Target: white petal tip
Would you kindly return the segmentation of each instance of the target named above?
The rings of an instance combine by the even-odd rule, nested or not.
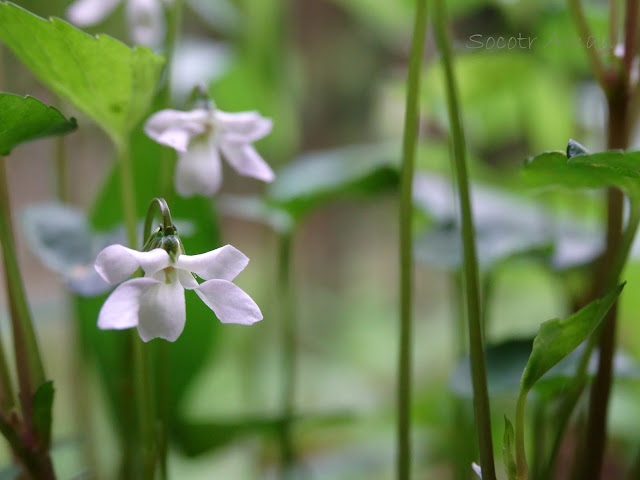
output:
[[[474,462],[472,462],[472,468],[477,475],[478,475],[480,479],[482,479],[482,475],[481,468],[479,465]]]

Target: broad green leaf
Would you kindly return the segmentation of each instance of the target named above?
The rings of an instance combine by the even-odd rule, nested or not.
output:
[[[305,154],[276,173],[276,180],[267,188],[267,200],[289,212],[294,219],[298,220],[311,210],[321,205],[345,196],[358,196],[375,194],[398,187],[399,177],[397,165],[400,150],[392,146],[353,146],[340,149]]]
[[[18,145],[29,141],[49,136],[66,134],[73,131],[78,127],[74,118],[67,120],[57,109],[45,105],[35,98],[28,96],[23,97],[18,95],[4,93],[0,93],[0,155],[9,155],[12,149]]]
[[[618,297],[624,286],[622,284],[601,299],[596,300],[564,320],[556,319],[550,320],[541,324],[540,330],[534,341],[532,351],[522,376],[521,385],[521,392],[528,392],[538,380],[549,370],[574,350],[594,332]]]
[[[640,152],[632,152],[628,153],[611,151],[588,155],[579,155],[568,159],[565,153],[557,151],[543,153],[528,160],[524,167],[523,172],[524,181],[531,187],[563,187],[571,190],[590,189],[595,189],[613,186],[621,188],[634,197],[640,195],[640,176],[634,172],[633,163],[640,158]]]
[[[495,344],[488,345],[485,351],[487,363],[487,377],[489,390],[492,395],[511,394],[519,390],[522,375],[532,351],[534,338],[528,339],[514,339]],[[584,349],[583,344],[563,359],[547,372],[537,381],[534,388],[537,393],[547,397],[551,397],[566,387],[567,382],[574,376]],[[450,388],[458,397],[471,399],[473,394],[469,366],[469,357],[464,357],[458,364],[450,380]],[[640,364],[625,352],[617,351],[614,359],[613,366],[616,380],[637,381],[640,377]],[[591,377],[595,376],[597,369],[599,352],[596,348],[592,354],[587,373]]]
[[[504,417],[505,423],[505,427],[502,450],[503,454],[503,460],[508,480],[516,480],[516,464],[513,452],[513,448],[515,439],[515,435],[513,427],[511,423],[505,415]]]
[[[34,428],[37,433],[40,442],[43,447],[48,448],[51,443],[51,434],[52,414],[54,395],[53,381],[47,381],[38,387],[33,397],[33,420]]]
[[[38,78],[58,95],[72,103],[102,127],[117,144],[123,144],[127,136],[147,112],[156,91],[165,61],[162,57],[143,47],[130,48],[123,43],[106,35],[91,36],[58,18],[43,19],[9,2],[1,2],[0,7],[0,38],[13,52]]]

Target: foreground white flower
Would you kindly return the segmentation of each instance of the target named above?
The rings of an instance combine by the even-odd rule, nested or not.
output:
[[[479,465],[474,462],[472,462],[472,468],[477,475],[478,475],[480,479],[482,479],[482,475],[481,468]]]
[[[122,1],[126,1],[126,12],[132,39],[134,43],[151,47],[157,47],[161,45],[166,31],[163,3],[168,4],[171,0],[77,0],[67,9],[67,16],[71,22],[81,27],[92,26],[105,19]]]
[[[183,331],[186,318],[184,289],[194,290],[206,305],[211,308],[222,323],[253,324],[263,318],[260,309],[246,293],[231,282],[248,264],[249,258],[232,246],[228,245],[203,254],[191,256],[180,253],[181,247],[174,249],[172,255],[162,248],[156,248],[147,252],[136,251],[120,245],[111,245],[100,252],[96,260],[95,269],[107,281],[112,284],[121,283],[106,300],[99,313],[98,327],[102,329],[124,329],[137,327],[140,336],[145,342],[158,337],[174,342]],[[127,280],[140,266],[146,276]],[[199,285],[193,274],[205,280]]]
[[[186,112],[168,109],[157,112],[148,119],[144,128],[146,134],[157,142],[175,149],[179,155],[175,178],[176,191],[183,196],[191,196],[197,194],[211,197],[219,189],[222,179],[220,154],[222,154],[234,170],[242,175],[251,177],[267,182],[273,181],[275,176],[272,170],[253,147],[252,143],[266,136],[272,130],[272,121],[256,112],[227,113],[216,109],[201,108]]]

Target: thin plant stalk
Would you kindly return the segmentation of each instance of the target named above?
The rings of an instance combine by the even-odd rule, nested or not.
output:
[[[475,417],[483,480],[496,480],[491,429],[490,409],[482,335],[482,319],[478,264],[477,257],[466,161],[466,150],[458,100],[457,88],[453,71],[451,47],[447,30],[447,18],[444,0],[435,0],[434,5],[436,40],[440,51],[444,70],[447,102],[453,149],[453,161],[458,190],[461,225],[462,241],[464,252],[464,277],[466,293],[466,309],[469,333],[469,345]]]
[[[613,373],[613,359],[616,347],[615,342],[617,318],[617,302],[610,310],[605,318],[599,340],[599,357],[597,373],[591,388],[587,424],[586,441],[583,455],[579,466],[581,477],[587,480],[597,480],[601,472],[606,441],[606,424]],[[638,40],[638,0],[627,0],[625,16],[625,40],[623,60],[624,69],[607,95],[609,111],[608,124],[608,149],[624,149],[628,147],[630,133],[629,110],[629,88],[630,74]],[[615,259],[622,244],[622,228],[623,194],[619,189],[609,188],[607,193],[608,215],[606,236],[607,240],[605,252],[602,261],[603,269],[607,268],[611,259]],[[606,281],[604,288],[596,292],[600,294],[617,284],[623,265],[618,265],[615,272],[605,275]],[[596,272],[597,277],[602,279],[602,273]],[[597,278],[594,283],[597,287],[600,283]]]
[[[582,354],[575,374],[571,384],[566,393],[563,401],[560,406],[557,418],[557,425],[549,459],[546,464],[545,475],[541,478],[550,478],[553,473],[564,435],[574,409],[588,381],[588,364],[597,339],[597,335],[592,335],[587,344]],[[640,206],[632,205],[627,226],[623,234],[618,251],[611,270],[609,283],[615,283],[620,276],[627,261],[640,224]]]
[[[33,477],[44,480],[54,479],[55,475],[48,449],[43,449],[34,424],[34,413],[33,398],[36,391],[45,382],[45,374],[31,315],[28,305],[20,271],[17,261],[17,253],[14,241],[8,187],[6,157],[0,157],[0,242],[2,250],[3,268],[13,334],[14,352],[19,387],[18,396],[22,412],[23,431],[21,436],[16,431],[17,424],[11,424],[12,411],[3,411],[0,429],[12,446],[13,450]],[[12,388],[3,350],[0,343],[0,360],[3,364],[0,371],[0,380],[2,392],[2,402],[8,407],[14,405]]]
[[[411,348],[413,283],[412,194],[415,158],[418,138],[419,118],[419,101],[421,70],[426,30],[427,0],[418,0],[417,3],[409,63],[402,152],[402,161],[400,187],[400,329],[397,394],[397,480],[409,480],[411,470],[411,441],[410,437],[411,415]]]
[[[29,308],[27,302],[21,274],[17,261],[16,250],[12,234],[13,230],[9,200],[6,161],[6,157],[0,157],[0,242],[2,246],[2,257],[13,332],[15,357],[18,373],[19,397],[27,426],[31,432],[33,416],[32,397],[36,390],[45,380],[44,370]]]
[[[140,455],[138,468],[144,478],[153,478],[155,470],[157,450],[153,411],[153,397],[148,356],[148,351],[137,335],[135,331],[127,332],[132,352],[133,361],[132,376],[134,397],[134,402],[138,424],[138,435],[140,450]],[[121,191],[121,199],[129,248],[137,249],[137,220],[133,169],[128,145],[119,144],[118,149],[119,172]]]
[[[593,36],[584,13],[580,0],[568,0],[569,9],[577,28],[579,34],[584,43],[588,45],[588,39]],[[585,51],[592,71],[599,85],[606,91],[607,87],[607,80],[602,60],[597,49],[595,48],[586,48]]]
[[[295,297],[291,275],[292,243],[292,234],[286,233],[280,236],[279,240],[280,244],[278,266],[280,305],[280,313],[282,320],[282,365],[283,371],[281,398],[282,418],[282,428],[280,437],[282,460],[282,478],[291,478],[292,472],[296,459],[292,431],[295,409],[296,374],[297,366],[297,351],[296,346],[297,328],[295,310]]]

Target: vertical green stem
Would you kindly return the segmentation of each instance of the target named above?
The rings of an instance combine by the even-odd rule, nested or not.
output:
[[[292,478],[292,468],[295,464],[295,453],[292,435],[292,429],[295,410],[295,391],[297,363],[297,352],[296,345],[297,329],[295,311],[295,296],[291,279],[292,237],[292,233],[285,233],[280,236],[279,266],[280,312],[282,319],[282,365],[283,379],[281,396],[282,416],[281,446],[282,458],[282,478]]]
[[[580,2],[580,0],[568,0],[569,9],[577,28],[580,37],[586,46],[588,40],[592,35]],[[607,80],[601,58],[596,48],[586,48],[585,51],[593,73],[601,87],[606,91],[607,89]]]
[[[151,378],[148,362],[148,353],[144,345],[137,336],[137,332],[134,330],[129,333],[131,346],[133,353],[133,366],[132,370],[136,410],[138,422],[138,436],[140,443],[140,472],[142,472],[142,478],[153,478],[156,461],[156,447],[154,421],[154,405],[152,397]],[[128,145],[119,144],[118,148],[121,189],[121,199],[128,243],[131,248],[137,248],[137,214],[133,170]]]
[[[413,283],[412,197],[412,193],[415,157],[418,137],[420,80],[426,30],[427,0],[418,0],[416,10],[409,64],[403,139],[400,193],[400,330],[397,393],[397,439],[398,443],[397,460],[397,480],[406,480],[410,479],[411,463],[411,448],[410,435],[411,417],[410,413],[411,403],[411,341],[412,319]]]
[[[528,391],[522,391],[518,398],[516,407],[515,430],[515,443],[516,463],[517,467],[516,476],[517,480],[526,480],[528,477],[528,464],[527,466],[524,438],[524,412]],[[483,470],[483,480],[484,478],[484,468]]]
[[[531,473],[532,480],[545,480],[552,477],[540,475],[545,470],[546,451],[547,425],[546,416],[546,402],[541,399],[536,399],[533,418],[533,430],[534,446]]]
[[[19,395],[27,430],[32,433],[33,410],[32,399],[36,389],[46,380],[35,333],[17,260],[17,254],[12,234],[13,230],[12,225],[9,197],[6,164],[6,157],[0,157],[0,241],[2,248],[2,255],[13,333],[13,339],[15,356],[18,373]]]
[[[445,79],[448,109],[453,147],[453,161],[458,190],[460,214],[462,225],[462,241],[464,249],[464,266],[467,316],[469,332],[471,372],[474,397],[474,406],[481,465],[484,480],[496,480],[491,431],[489,398],[487,385],[485,361],[482,338],[482,320],[478,266],[468,180],[464,134],[461,121],[452,62],[452,54],[447,29],[447,18],[444,0],[435,0],[435,20],[436,40],[441,53]]]

